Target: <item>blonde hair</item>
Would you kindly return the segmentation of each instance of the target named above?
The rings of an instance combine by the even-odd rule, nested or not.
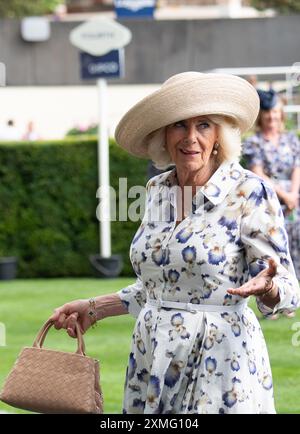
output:
[[[235,124],[233,120],[221,115],[210,115],[205,117],[218,126],[218,144],[219,142],[218,153],[216,159],[219,164],[226,160],[230,160],[240,157],[242,149],[241,138],[241,134],[239,129]],[[165,146],[166,127],[159,128],[161,129],[156,130],[148,135],[148,153],[154,165],[157,169],[164,170],[174,163],[171,159],[171,157]]]
[[[279,130],[280,134],[281,133],[285,131],[285,124],[286,118],[284,110],[284,103],[280,98],[275,106],[279,106],[281,110],[281,124]],[[255,128],[257,132],[261,132],[262,130],[262,114],[270,110],[264,110],[260,109],[257,119],[256,118]]]

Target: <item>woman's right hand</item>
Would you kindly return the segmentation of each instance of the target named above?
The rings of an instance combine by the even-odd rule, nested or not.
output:
[[[89,301],[85,299],[80,300],[76,300],[65,304],[58,308],[54,309],[54,314],[50,318],[54,323],[54,327],[58,330],[62,328],[65,328],[70,337],[76,338],[76,332],[75,327],[76,321],[80,327],[81,333],[84,334],[92,324],[91,318],[89,314],[90,306]]]

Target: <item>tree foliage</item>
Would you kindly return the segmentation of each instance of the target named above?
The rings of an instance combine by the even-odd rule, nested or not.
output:
[[[281,13],[300,13],[300,0],[251,0],[251,2],[252,6],[260,10],[262,10],[270,8],[274,9]]]
[[[62,3],[62,0],[9,0],[0,0],[0,18],[15,18],[27,16],[31,16],[42,15],[52,13],[57,5]]]

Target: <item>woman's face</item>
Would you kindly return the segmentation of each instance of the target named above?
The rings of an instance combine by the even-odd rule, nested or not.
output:
[[[261,128],[262,130],[271,129],[277,129],[278,131],[281,129],[282,117],[282,108],[280,104],[277,104],[276,106],[269,110],[262,110],[261,113]]]
[[[218,126],[204,116],[198,116],[173,123],[166,127],[166,148],[170,154],[173,162],[174,162],[177,168],[190,171],[196,171],[203,168],[209,163],[210,157],[215,158],[212,152],[214,145],[217,139]]]

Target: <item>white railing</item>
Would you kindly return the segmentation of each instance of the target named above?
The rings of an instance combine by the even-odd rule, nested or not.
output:
[[[297,113],[297,127],[300,131],[300,105],[293,104],[293,88],[300,85],[300,62],[296,62],[291,66],[283,66],[261,67],[247,67],[225,68],[216,68],[205,72],[226,73],[241,76],[249,76],[253,75],[257,76],[264,76],[268,77],[273,76],[284,76],[286,84],[285,87],[285,94],[287,103],[284,108],[285,113]]]

